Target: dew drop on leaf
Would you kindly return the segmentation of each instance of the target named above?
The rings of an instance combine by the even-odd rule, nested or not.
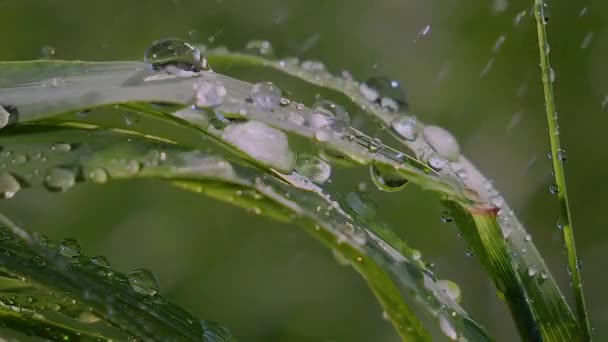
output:
[[[432,125],[429,125],[424,128],[423,133],[425,139],[434,150],[442,156],[448,160],[454,162],[459,160],[460,156],[460,148],[458,143],[455,137],[448,131],[441,127]]]
[[[562,149],[558,149],[557,154],[557,158],[560,163],[565,163],[567,160],[567,155],[566,151]]]
[[[94,264],[99,267],[105,268],[109,268],[110,266],[108,259],[105,256],[101,255],[96,255],[98,256],[91,257],[90,261]]]
[[[226,89],[221,81],[213,79],[206,79],[197,81],[193,85],[193,89],[195,93],[195,106],[202,108],[207,108],[219,106],[223,104],[224,98],[227,94]]]
[[[272,111],[280,105],[281,97],[282,94],[280,89],[277,86],[270,82],[260,82],[253,85],[251,91],[251,98],[256,106],[261,109],[267,111]]]
[[[44,184],[48,190],[53,191],[65,191],[75,185],[76,181],[76,175],[74,171],[68,169],[56,167],[49,170],[44,180]]]
[[[20,184],[14,176],[9,173],[5,172],[0,174],[0,197],[5,199],[9,199],[13,197],[21,188]]]
[[[445,159],[441,156],[437,154],[432,154],[428,157],[427,162],[430,167],[436,171],[440,171],[444,169],[446,167],[447,163],[446,159]]]
[[[150,296],[154,296],[158,292],[160,288],[158,282],[151,271],[144,268],[139,268],[141,269],[136,269],[128,273],[127,276],[128,281],[132,289],[136,292],[143,295]]]
[[[156,41],[145,51],[144,60],[153,70],[162,70],[170,66],[181,70],[195,72],[203,70],[209,70],[209,66],[206,59],[196,47],[179,39],[172,38]]]
[[[418,124],[416,117],[411,116],[399,115],[390,123],[394,131],[397,132],[400,136],[409,141],[415,141],[418,136],[420,131],[420,127]]]
[[[308,155],[298,155],[296,162],[295,170],[302,175],[308,178],[315,183],[322,184],[326,182],[330,179],[331,173],[331,166],[326,162],[316,156]]]
[[[81,248],[79,244],[75,239],[69,238],[65,238],[62,242],[59,247],[59,251],[63,256],[70,257],[76,257],[80,256],[81,252]]]
[[[392,112],[405,112],[409,111],[409,105],[407,101],[406,94],[398,81],[389,79],[384,77],[372,77],[360,85],[360,94],[369,101],[380,105],[382,109]]]
[[[5,109],[4,106],[0,106],[0,129],[4,128],[5,127],[9,124],[11,120],[11,116],[10,112]]]
[[[51,151],[56,152],[68,152],[72,150],[72,146],[70,144],[66,143],[56,143],[51,146]]]
[[[376,164],[370,164],[370,172],[372,180],[377,187],[381,190],[389,192],[393,192],[398,191],[402,189],[407,185],[408,181],[399,171],[393,168],[382,165]]]
[[[90,181],[100,184],[106,183],[108,179],[108,175],[106,171],[102,168],[96,168],[89,170],[86,174],[86,178]]]
[[[437,280],[437,283],[438,287],[442,289],[448,296],[448,297],[457,302],[460,302],[461,298],[461,291],[459,287],[455,282],[448,280]]]

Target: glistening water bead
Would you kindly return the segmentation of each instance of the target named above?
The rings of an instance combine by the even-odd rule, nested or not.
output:
[[[393,168],[382,165],[372,164],[370,167],[370,172],[372,180],[377,187],[381,190],[389,192],[393,192],[398,191],[402,189],[407,185],[408,181],[399,171]]]
[[[0,198],[10,199],[21,189],[21,185],[14,176],[9,173],[3,172],[5,173],[0,173]]]
[[[81,252],[81,248],[79,244],[75,239],[67,238],[65,239],[64,239],[59,247],[59,251],[63,256],[68,257],[76,257],[80,256]]]
[[[182,70],[196,72],[210,69],[206,58],[196,47],[179,39],[172,38],[156,41],[145,51],[144,60],[153,70],[159,71],[171,66]]]
[[[140,269],[136,269],[128,273],[127,276],[128,281],[132,289],[136,292],[143,295],[150,296],[154,296],[159,290],[159,286],[158,282],[151,271],[147,269],[141,268]]]
[[[382,109],[392,112],[409,112],[409,104],[404,90],[398,81],[389,79],[384,77],[372,77],[360,85],[360,92],[368,101],[379,104]]]
[[[251,91],[251,98],[254,104],[261,109],[267,111],[272,111],[280,105],[281,99],[281,90],[277,86],[270,82],[260,82],[253,85]]]

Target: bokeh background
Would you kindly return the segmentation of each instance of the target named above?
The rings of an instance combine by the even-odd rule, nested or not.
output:
[[[384,74],[401,81],[408,93],[412,112],[425,122],[440,124],[454,132],[465,154],[479,166],[514,207],[566,293],[570,293],[565,256],[557,224],[558,202],[549,194],[550,164],[546,156],[549,149],[539,72],[535,29],[531,15],[531,0],[201,0],[146,1],[0,0],[0,60],[25,60],[41,58],[45,45],[54,47],[57,59],[106,60],[141,60],[146,47],[157,38],[176,37],[213,46],[225,45],[238,51],[251,39],[270,39],[277,55],[323,60],[331,71],[348,70],[358,79]],[[241,341],[398,341],[397,337],[361,278],[350,268],[337,265],[330,252],[293,225],[277,223],[225,204],[177,189],[158,181],[115,182],[104,186],[85,184],[61,194],[32,189],[21,191],[13,200],[0,202],[0,210],[19,223],[57,239],[77,237],[87,255],[105,254],[115,269],[126,271],[140,266],[152,269],[160,281],[162,293],[202,318],[216,320],[228,326]],[[608,153],[605,149],[608,123],[608,2],[600,0],[587,1],[551,0],[548,27],[562,140],[569,156],[566,165],[577,239],[592,321],[599,341],[607,339],[608,302],[605,298],[606,264],[606,206]],[[518,339],[507,310],[475,258],[466,256],[467,246],[454,227],[440,222],[441,207],[434,196],[409,185],[405,191],[391,194],[370,190],[380,209],[378,216],[435,265],[437,276],[457,281],[463,292],[463,305],[502,342]],[[361,181],[372,185],[364,168],[335,173],[346,190],[355,190]],[[268,79],[266,74],[248,72],[245,77],[252,80]],[[278,80],[284,90],[291,84]]]

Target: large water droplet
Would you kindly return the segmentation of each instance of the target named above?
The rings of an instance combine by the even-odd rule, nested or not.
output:
[[[281,101],[281,90],[277,86],[270,82],[260,82],[253,85],[251,92],[251,98],[256,106],[263,110],[269,111],[273,110],[279,106]]]
[[[143,295],[150,296],[154,296],[158,292],[160,288],[158,282],[151,271],[144,268],[140,268],[132,271],[127,274],[127,278],[132,289],[136,292]]]
[[[247,43],[245,47],[245,52],[250,54],[257,55],[265,57],[273,57],[274,53],[273,48],[270,42],[265,40],[252,40]]]
[[[201,55],[201,52],[194,46],[179,39],[174,38],[164,39],[165,40],[156,41],[147,49],[144,55],[144,61],[154,70],[163,70],[170,66],[182,70],[196,72],[203,70],[209,70],[209,66],[206,57]]]
[[[408,141],[412,141],[416,140],[419,134],[420,130],[420,126],[417,121],[416,117],[410,116],[400,115],[395,118],[391,123],[392,128],[402,137]]]
[[[11,116],[10,112],[5,109],[3,105],[2,107],[0,104],[0,129],[1,129],[7,126],[11,121]]]
[[[311,116],[310,123],[311,127],[315,130],[315,138],[320,141],[329,140],[332,135],[342,136],[345,132],[350,121],[348,114],[344,108],[330,101],[324,100],[320,100],[315,102]]]
[[[326,162],[322,160],[317,156],[305,155],[298,155],[296,163],[295,170],[302,175],[308,178],[312,181],[319,184],[323,184],[330,178],[331,174],[331,166]]]
[[[455,137],[451,133],[444,129],[438,126],[429,125],[424,128],[423,133],[425,139],[433,149],[448,160],[454,162],[459,160],[460,156],[460,148],[458,143]]]
[[[90,261],[94,264],[99,267],[105,268],[109,268],[110,266],[108,259],[104,256],[103,255],[99,255],[97,256],[91,257]]]
[[[76,257],[80,256],[81,252],[81,248],[79,244],[75,239],[69,238],[65,238],[62,242],[59,247],[59,251],[63,256],[70,257]]]
[[[461,291],[459,287],[455,282],[448,280],[438,280],[437,283],[438,287],[439,287],[453,300],[457,302],[460,302],[461,298]]]
[[[9,173],[4,172],[0,174],[0,197],[2,198],[9,199],[13,197],[21,188],[20,184],[14,176]]]
[[[108,175],[106,171],[102,168],[94,168],[94,169],[87,171],[85,177],[90,181],[100,184],[106,183],[108,179]]]
[[[242,124],[235,124],[227,126],[222,135],[223,139],[259,161],[278,170],[288,173],[293,169],[295,162],[295,156],[289,147],[287,135],[283,132],[258,121],[249,121]]]
[[[200,80],[194,83],[193,88],[195,92],[195,106],[203,108],[207,108],[219,106],[223,104],[224,98],[227,94],[226,89],[223,84],[220,80],[210,79],[203,79],[205,80]]]
[[[363,219],[372,220],[376,215],[377,210],[377,206],[375,202],[366,194],[362,192],[350,192],[346,197],[345,201],[347,205]]]
[[[361,84],[360,89],[361,94],[369,101],[380,105],[384,109],[391,112],[405,112],[409,111],[409,105],[407,101],[405,92],[398,81],[393,80],[383,77],[373,77]]]
[[[399,171],[393,168],[382,165],[376,164],[371,164],[370,167],[370,172],[372,180],[377,187],[381,190],[385,191],[390,192],[398,191],[402,189],[407,185],[408,181]]]
[[[567,153],[566,151],[562,149],[558,149],[557,154],[557,158],[559,162],[564,163],[567,161]]]
[[[65,191],[75,185],[76,181],[76,174],[71,170],[63,168],[51,168],[48,172],[44,180],[44,184],[49,190],[54,191]]]

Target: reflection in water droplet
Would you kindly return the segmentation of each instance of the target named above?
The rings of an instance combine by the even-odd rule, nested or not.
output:
[[[147,49],[144,55],[144,61],[154,70],[162,70],[170,66],[182,70],[196,72],[203,70],[209,70],[209,66],[206,57],[201,55],[200,51],[195,47],[181,40],[175,38],[163,39],[165,40],[156,41]]]
[[[447,161],[441,156],[437,154],[433,154],[428,157],[427,162],[430,167],[436,171],[440,171],[444,169],[447,165]]]
[[[11,120],[11,114],[4,108],[5,107],[0,105],[0,129],[1,129],[7,126]]]
[[[132,271],[127,274],[127,278],[130,285],[134,291],[140,294],[148,296],[154,296],[159,290],[159,285],[156,279],[151,271],[147,269],[142,268],[140,269],[136,269]]]
[[[62,242],[59,247],[59,251],[63,256],[70,257],[76,257],[80,256],[81,252],[81,248],[79,244],[75,239],[69,238],[65,238]]]
[[[86,173],[86,175],[87,179],[95,183],[101,184],[106,183],[108,179],[108,175],[106,171],[104,169],[100,168],[94,168]]]
[[[361,95],[371,102],[379,104],[381,108],[390,112],[405,112],[409,111],[409,105],[407,101],[405,92],[398,81],[389,79],[384,77],[373,77],[360,85],[360,91]]]
[[[253,85],[251,92],[251,98],[256,106],[263,110],[272,111],[279,106],[281,99],[281,90],[277,86],[270,82],[260,82]]]
[[[72,146],[70,144],[66,143],[56,143],[51,146],[51,151],[58,152],[68,152],[72,150]]]
[[[56,53],[56,49],[52,46],[48,45],[46,45],[42,47],[41,52],[42,58],[48,59],[52,58],[55,54]]]
[[[381,190],[385,191],[390,192],[398,191],[402,189],[407,185],[408,181],[399,171],[393,168],[382,165],[372,164],[370,166],[370,172],[372,180],[377,187]]]
[[[44,184],[48,190],[53,191],[64,191],[70,188],[75,185],[76,181],[76,174],[71,170],[63,168],[51,168],[48,172],[44,180]]]
[[[223,104],[224,98],[227,94],[226,89],[223,84],[220,80],[212,79],[205,79],[197,81],[193,85],[193,89],[195,92],[195,104],[197,107],[206,108],[219,106]]]
[[[5,173],[0,173],[0,197],[2,198],[9,199],[13,197],[21,188],[20,184],[14,176],[9,173],[3,172]]]
[[[331,174],[331,166],[326,162],[322,160],[317,156],[305,155],[298,155],[296,163],[295,170],[302,175],[308,178],[312,181],[319,184],[323,184],[330,178]]]
[[[448,296],[448,297],[457,302],[460,302],[461,298],[461,291],[459,287],[455,282],[448,280],[438,280],[437,283],[438,287],[442,289]]]
[[[92,263],[100,267],[107,268],[111,267],[110,266],[108,259],[104,256],[102,255],[99,255],[95,256],[90,258],[92,259],[90,259]]]
[[[458,161],[460,157],[460,148],[458,143],[455,137],[451,133],[444,129],[438,126],[429,125],[424,128],[423,133],[425,139],[434,150],[442,156],[448,160],[454,162]]]

